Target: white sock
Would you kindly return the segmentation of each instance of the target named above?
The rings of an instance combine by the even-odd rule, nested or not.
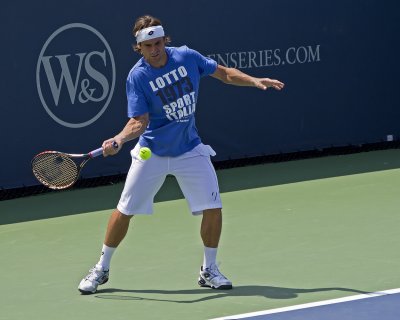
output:
[[[110,262],[113,254],[116,248],[105,246],[107,245],[103,244],[102,251],[99,262],[96,264],[100,266],[105,270],[109,270],[110,266]]]
[[[212,265],[215,264],[216,264],[216,257],[218,248],[212,248],[204,246],[204,254],[203,265],[203,269],[208,268]]]

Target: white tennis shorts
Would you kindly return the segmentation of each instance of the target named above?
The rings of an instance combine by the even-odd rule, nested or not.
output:
[[[153,209],[154,197],[164,183],[165,179],[168,174],[175,176],[180,187],[188,203],[190,209],[193,215],[197,215],[202,214],[203,210],[217,208],[222,208],[217,178],[215,170],[211,162],[210,157],[215,155],[214,151],[209,145],[200,144],[190,151],[177,157],[161,157],[153,154],[151,158],[147,160],[142,160],[139,156],[140,145],[138,143],[131,152],[132,161],[121,197],[117,207],[120,212],[126,215],[143,214],[153,214]]]

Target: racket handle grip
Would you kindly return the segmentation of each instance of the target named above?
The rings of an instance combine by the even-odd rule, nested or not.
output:
[[[89,153],[89,155],[92,159],[93,158],[97,157],[103,154],[103,148],[101,147],[99,148],[94,150]]]
[[[101,147],[99,148],[94,150],[89,153],[89,156],[92,158],[99,157],[97,156],[103,155],[103,148]],[[118,148],[118,144],[114,141],[113,143],[113,147],[116,149]]]

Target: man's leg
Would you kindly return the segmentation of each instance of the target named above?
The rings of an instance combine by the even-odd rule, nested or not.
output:
[[[155,195],[163,184],[169,169],[169,159],[154,155],[146,161],[140,160],[139,155],[140,146],[138,143],[132,152],[132,164],[129,170],[121,196],[116,209],[113,212],[109,220],[100,259],[96,265],[90,272],[81,282],[78,289],[83,293],[92,293],[96,292],[97,286],[108,281],[108,276],[111,257],[116,249],[127,233],[132,215],[126,215],[121,212],[132,213],[151,214],[153,211],[153,200]]]
[[[220,208],[215,209],[208,209],[203,211],[203,216],[201,226],[201,237],[203,241],[205,247],[213,248],[217,248],[218,246],[222,228],[222,213]]]
[[[204,246],[204,257],[203,264],[200,271],[200,276],[198,282],[200,286],[211,287],[217,289],[232,289],[232,283],[220,272],[216,263],[216,258],[222,227],[222,213],[220,208],[215,209],[208,209],[203,211],[203,216],[200,231]]]
[[[198,282],[200,286],[205,286],[220,289],[231,289],[233,284],[220,273],[216,264],[216,258],[222,227],[222,215],[221,211],[222,205],[220,197],[217,175],[210,159],[210,155],[215,155],[215,152],[208,146],[201,144],[181,157],[172,158],[170,165],[172,172],[175,176],[182,191],[188,203],[193,215],[198,215],[202,214],[202,219],[200,233],[204,246],[204,260],[200,272]]]
[[[104,243],[99,261],[94,268],[91,269],[89,273],[80,283],[78,288],[81,293],[86,294],[95,293],[97,289],[98,285],[108,282],[110,261],[115,250],[126,235],[132,215],[124,215],[116,208],[111,215],[109,220]]]
[[[126,235],[129,225],[131,219],[134,215],[125,215],[121,213],[118,209],[115,209],[111,215],[109,220],[104,242],[99,262],[98,261],[97,266],[101,266],[103,270],[109,270],[111,259],[113,254],[115,250]]]
[[[104,244],[109,247],[116,248],[124,238],[127,233],[130,221],[133,215],[127,215],[123,214],[116,208],[111,215],[109,220],[106,234]]]

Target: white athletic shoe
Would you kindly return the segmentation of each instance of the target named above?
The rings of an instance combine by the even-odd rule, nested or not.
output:
[[[198,284],[202,287],[210,287],[214,289],[226,290],[231,289],[232,289],[232,282],[227,279],[219,270],[217,265],[213,264],[210,268],[205,268],[203,271],[203,266],[201,266],[200,271],[200,275],[198,280]]]
[[[92,294],[96,292],[97,290],[98,285],[101,285],[105,283],[109,280],[109,270],[105,270],[100,266],[96,265],[96,266],[90,269],[89,273],[86,277],[82,279],[78,287],[78,290],[83,294]]]

